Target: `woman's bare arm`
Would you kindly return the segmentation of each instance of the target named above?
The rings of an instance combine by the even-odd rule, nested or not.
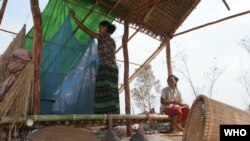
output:
[[[184,104],[180,101],[172,101],[161,98],[161,104],[166,105],[170,104],[174,104],[184,107],[188,107],[188,105]]]
[[[178,104],[180,103],[176,101],[172,101],[165,99],[161,98],[161,104],[165,105],[170,104]]]
[[[83,24],[75,17],[75,13],[74,10],[71,10],[70,13],[71,16],[75,22],[81,29],[92,37],[98,39],[99,39],[99,34],[96,33],[91,30]]]

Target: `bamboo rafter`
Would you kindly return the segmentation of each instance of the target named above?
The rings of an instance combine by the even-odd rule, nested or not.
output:
[[[215,24],[228,20],[233,18],[245,15],[250,13],[250,10],[243,12],[233,15],[220,19],[215,21],[204,24],[190,29],[183,31],[179,33],[174,34],[173,37],[175,37],[189,32],[202,28]]]
[[[139,31],[140,30],[136,30],[128,39],[129,42]],[[116,51],[115,53],[118,53],[122,48],[122,44]]]
[[[2,6],[0,10],[0,26],[3,18],[3,17],[7,4],[8,0],[3,0]]]
[[[226,1],[227,0],[222,0],[228,11],[229,9],[230,11],[230,8]]]
[[[150,1],[148,2],[144,5],[140,7],[138,7],[128,13],[128,15],[132,14],[136,14],[137,12],[145,9],[151,6],[153,6],[159,3],[161,0],[152,0],[154,1]]]
[[[129,80],[128,78],[129,83],[133,81],[140,73],[144,68],[144,67],[150,63],[161,51],[166,45],[165,40],[155,51],[155,52],[151,54],[149,58],[137,69],[136,70],[129,78]],[[124,89],[124,85],[121,85],[119,88],[119,93],[121,93]]]

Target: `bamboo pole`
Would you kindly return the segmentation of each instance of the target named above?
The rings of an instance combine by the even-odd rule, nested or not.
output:
[[[222,22],[233,18],[245,15],[250,13],[250,10],[243,12],[233,15],[220,19],[215,21],[204,24],[190,29],[183,31],[179,33],[174,34],[173,37],[174,37],[187,33],[198,29],[203,28],[207,26],[208,26]]]
[[[33,55],[34,71],[34,81],[33,90],[34,94],[33,103],[33,108],[32,110],[34,115],[36,115],[40,114],[40,68],[41,50],[43,41],[42,30],[42,22],[40,9],[38,0],[30,0],[31,7],[31,11],[33,16],[34,28],[33,49]]]
[[[130,62],[128,63],[130,64],[138,66],[142,66],[141,65],[136,63]],[[126,61],[116,59],[117,62],[123,62],[124,63]]]
[[[170,38],[166,39],[166,58],[167,66],[168,76],[172,74],[173,74],[172,69],[171,53],[170,43],[170,39],[168,39]]]
[[[7,4],[8,0],[3,0],[2,6],[0,12],[0,26],[1,24],[3,17]]]
[[[136,70],[129,78],[129,83],[135,79],[140,73],[144,68],[144,67],[150,63],[161,51],[165,46],[165,42],[162,42],[160,46],[160,47],[157,48],[154,53],[152,53],[150,57],[137,69]],[[121,93],[124,89],[124,85],[121,85],[119,89],[119,93]]]
[[[131,114],[131,108],[130,95],[129,80],[128,82],[129,74],[129,61],[128,48],[127,44],[128,42],[129,28],[129,24],[127,20],[125,20],[124,25],[124,34],[122,40],[123,49],[124,61],[124,80],[125,96],[125,108],[126,114]],[[132,135],[132,131],[131,124],[129,121],[127,124],[127,135],[130,136]]]
[[[33,115],[26,117],[28,118],[23,117],[19,117],[17,121],[18,123],[22,123],[26,122],[27,119],[31,119],[35,122],[46,122],[65,121],[95,121],[100,120],[98,121],[103,121],[108,119],[108,115],[106,114],[93,114],[85,115],[87,114],[81,115],[81,114],[79,115],[74,114],[70,115]],[[168,122],[170,121],[170,117],[167,115],[146,114],[142,115],[128,115],[124,114],[122,115],[115,114],[111,114],[113,120],[125,120],[127,121],[132,120],[136,121],[141,120],[147,121],[150,120],[154,120],[164,122]],[[0,121],[0,125],[3,124],[7,124],[12,123],[13,118],[8,116],[4,117],[1,117]]]

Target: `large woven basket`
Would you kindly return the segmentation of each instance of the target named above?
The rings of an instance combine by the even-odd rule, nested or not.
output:
[[[184,141],[219,141],[220,139],[220,125],[223,124],[250,124],[250,113],[236,108],[222,103],[208,98],[208,97],[202,95],[198,97],[197,97],[192,106],[188,115],[187,121],[187,125],[184,131],[183,140]]]

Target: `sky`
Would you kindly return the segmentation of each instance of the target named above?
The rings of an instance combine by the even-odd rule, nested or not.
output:
[[[206,86],[206,81],[204,78],[204,74],[212,63],[214,63],[214,58],[216,58],[217,66],[223,70],[222,74],[215,85],[216,90],[213,99],[241,109],[245,109],[250,101],[239,81],[239,78],[242,66],[246,68],[250,66],[249,61],[250,57],[244,49],[239,45],[239,41],[246,36],[250,37],[250,14],[242,16],[213,25],[175,37],[171,41],[171,46],[172,56],[174,56],[180,51],[184,50],[188,57],[187,61],[191,76],[195,85],[201,87]],[[176,33],[183,31],[196,26],[248,10],[250,10],[250,0],[226,0],[232,10],[228,11],[221,0],[202,0],[199,4],[179,28]],[[3,20],[0,26],[1,29],[6,29],[17,33],[25,23],[27,26],[27,32],[31,28],[33,23],[30,8],[29,0],[15,1],[17,0],[9,0]],[[128,44],[130,62],[141,64],[149,57],[151,53],[158,48],[161,43],[142,33],[138,33]],[[161,53],[151,62],[152,68],[157,79],[159,79],[161,83],[161,88],[166,87],[167,71],[165,49],[163,49]],[[178,87],[182,94],[184,101],[191,106],[192,103],[195,98],[188,83],[182,75],[175,70],[173,73],[179,77]],[[12,40],[16,36],[0,31],[0,54],[2,54]],[[123,27],[121,24],[113,22],[117,26],[117,30],[114,34],[113,37],[117,43],[117,47],[121,46],[121,40],[123,33]],[[117,61],[119,68],[119,82],[122,83],[123,79],[123,63]],[[120,94],[121,112],[124,113],[124,94]],[[40,0],[40,9],[43,10],[49,0]],[[138,66],[134,65],[130,65],[130,74],[131,76]],[[123,60],[122,50],[116,56],[118,60]],[[200,89],[197,93],[201,94],[207,94],[204,90]],[[155,107],[156,111],[159,111],[159,99]],[[136,113],[140,112],[135,106],[131,106]],[[130,85],[132,90],[133,87],[134,80]],[[130,33],[131,34],[135,31],[131,28]],[[134,105],[134,101],[132,100],[132,105]],[[1,0],[0,5],[3,4]]]

